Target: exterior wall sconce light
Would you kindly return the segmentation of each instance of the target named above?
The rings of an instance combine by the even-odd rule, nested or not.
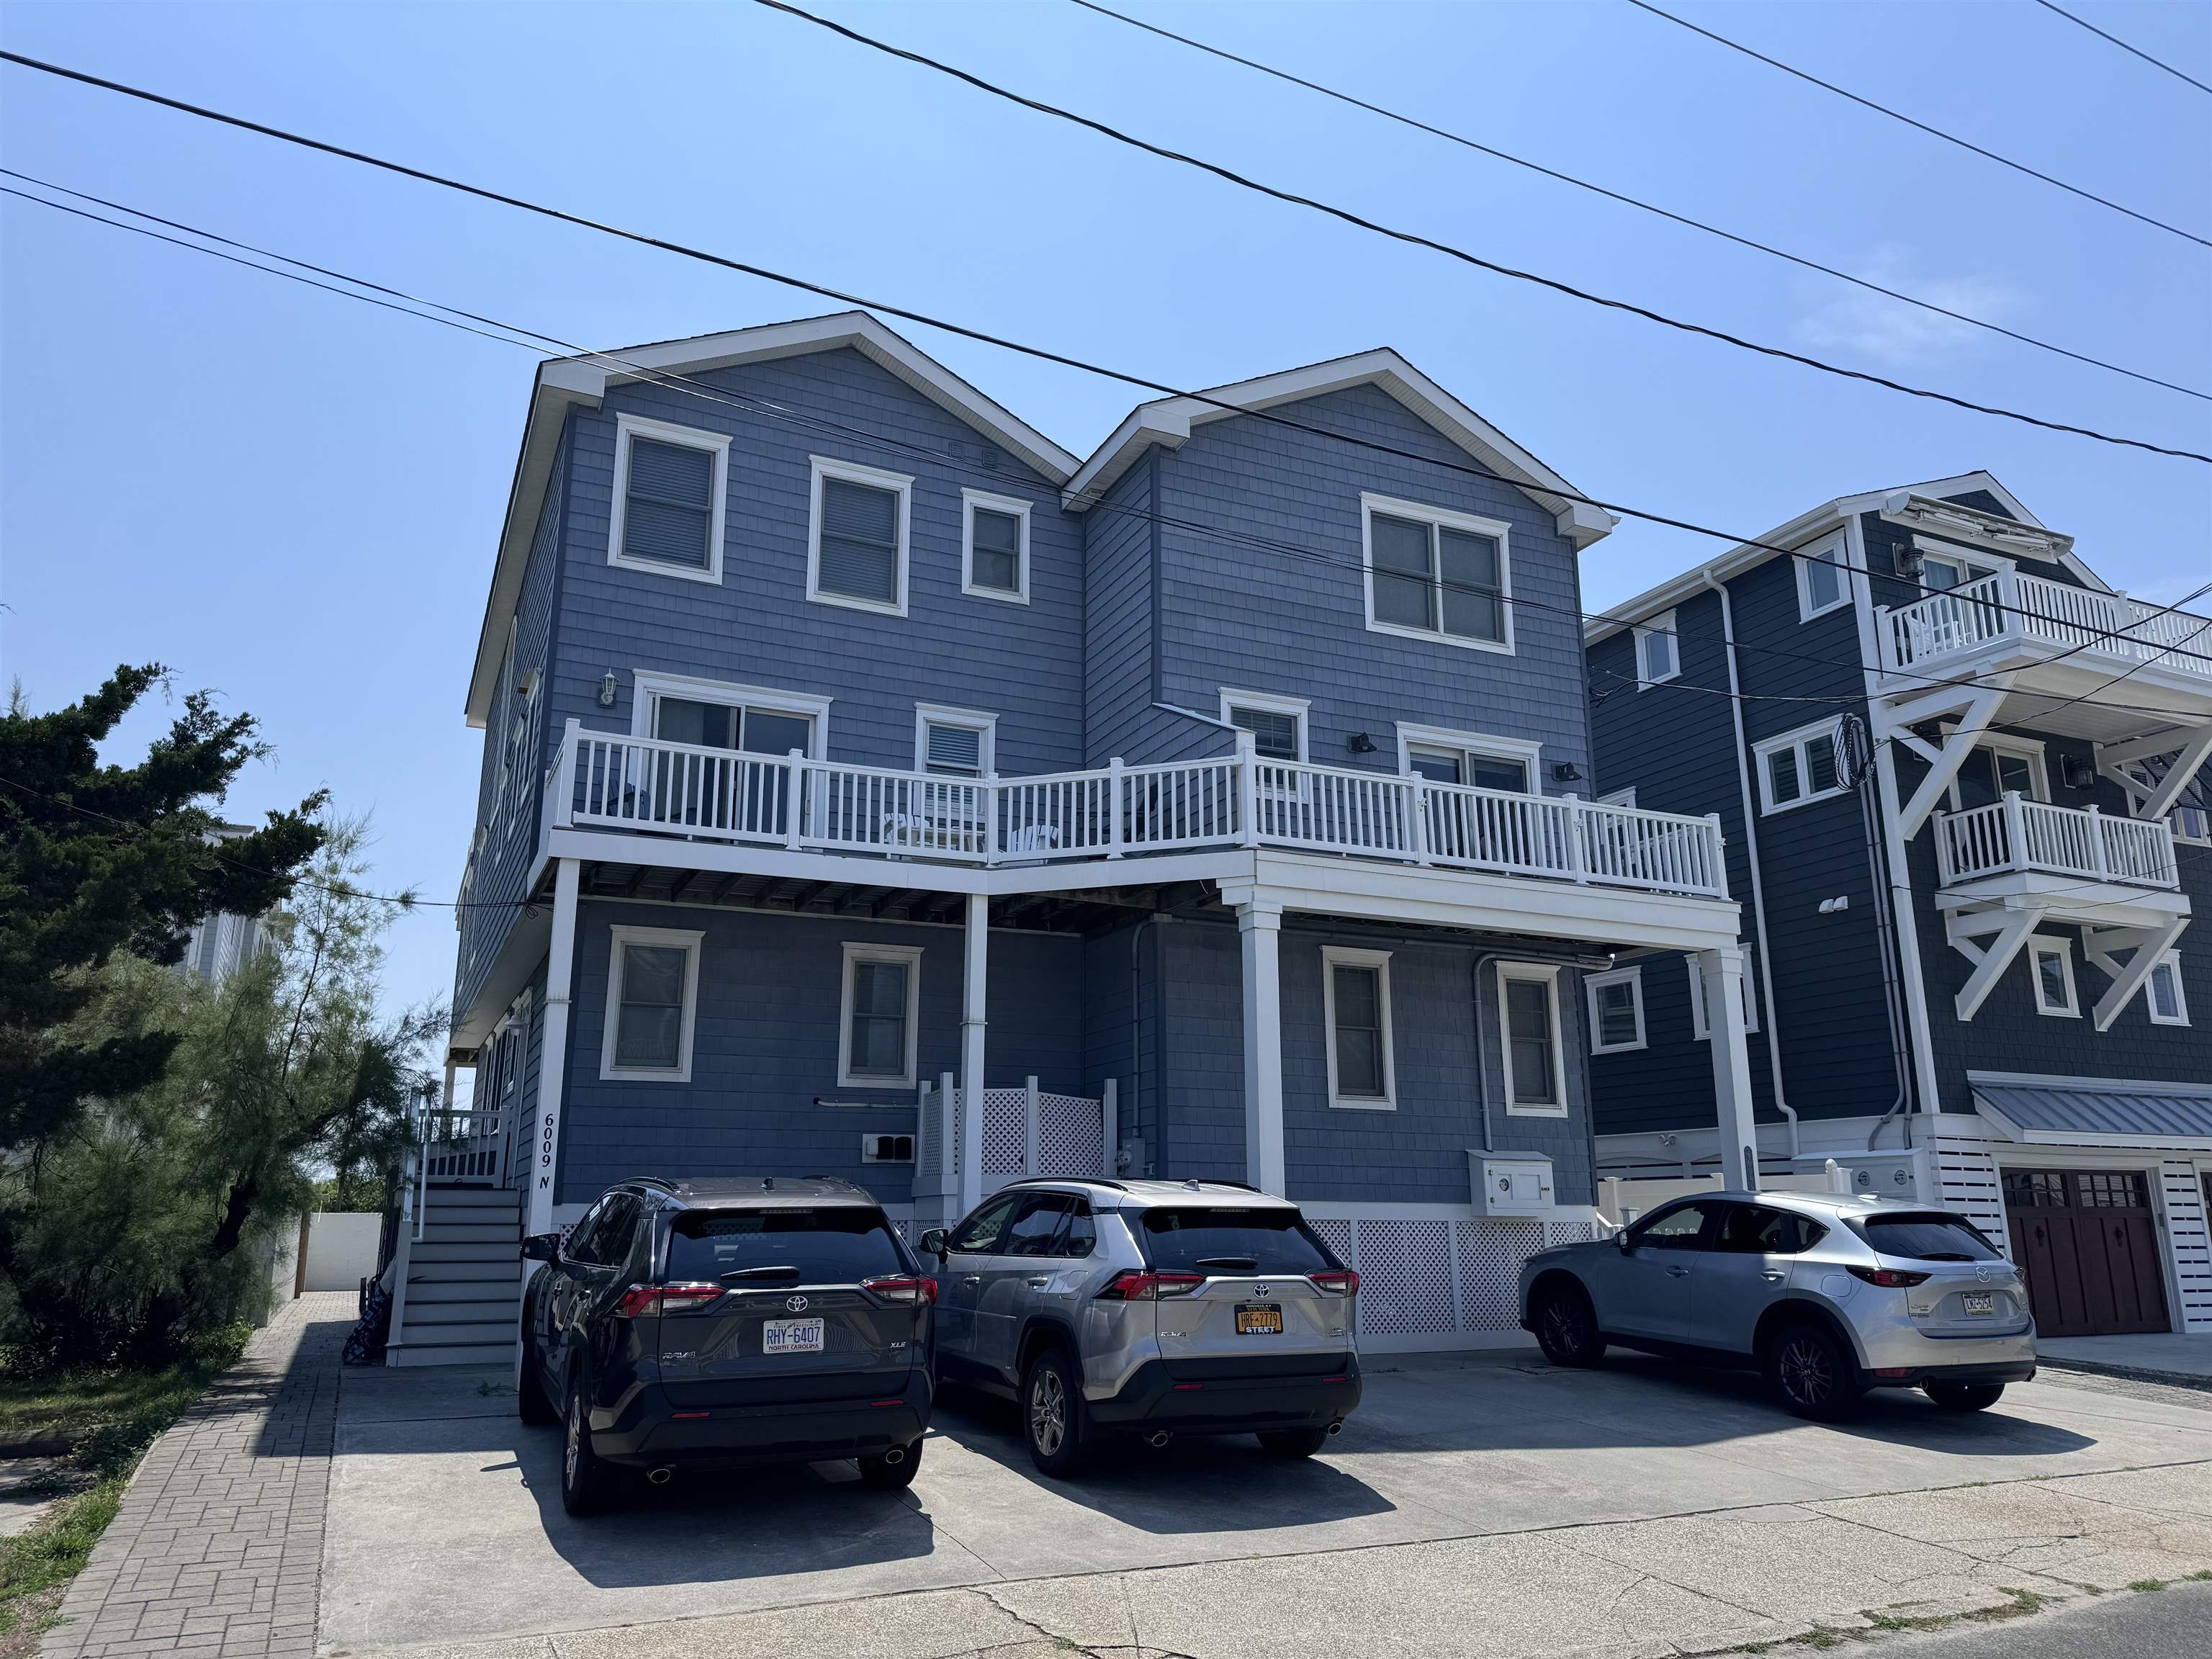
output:
[[[1571,762],[1555,763],[1552,769],[1554,781],[1571,782],[1582,781],[1584,775],[1577,764]]]
[[[616,674],[610,671],[604,675],[600,683],[599,696],[599,705],[604,708],[612,708],[617,702],[619,683]]]
[[[1348,740],[1347,746],[1349,752],[1355,754],[1370,754],[1376,751],[1376,744],[1368,734],[1361,732],[1352,734]]]

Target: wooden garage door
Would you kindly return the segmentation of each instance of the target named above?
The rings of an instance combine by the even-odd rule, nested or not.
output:
[[[2013,1170],[2004,1173],[2005,1200],[2013,1257],[2026,1278],[2039,1334],[2057,1337],[2168,1331],[2156,1231],[2146,1175],[2133,1171]]]

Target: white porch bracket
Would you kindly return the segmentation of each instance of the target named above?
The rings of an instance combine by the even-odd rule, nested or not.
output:
[[[1898,832],[1901,840],[1911,841],[1948,793],[1978,739],[1989,730],[2012,684],[2011,675],[2000,675],[1977,685],[1950,688],[1878,711],[1879,736],[1892,738],[1927,762],[1931,769],[1899,813]],[[1931,744],[1909,731],[1910,726],[1954,713],[1959,720],[1938,744]]]
[[[2212,722],[2200,726],[2177,728],[2124,744],[2097,746],[2096,759],[2098,773],[2118,784],[2130,795],[2136,817],[2148,821],[2164,817],[2212,754]],[[2166,768],[2154,785],[2129,769],[2133,766],[2158,759],[2166,759]]]
[[[2113,981],[2093,1010],[2094,1028],[2100,1033],[2107,1030],[2127,1004],[2136,994],[2161,958],[2171,950],[2189,922],[2185,916],[2163,925],[2141,928],[2084,929],[2084,955]],[[2132,948],[2132,954],[2124,963],[2114,953]]]
[[[1951,945],[1976,965],[1955,999],[1956,1017],[1962,1022],[1970,1022],[2044,917],[2040,907],[1954,914],[1946,916],[1946,934]],[[1994,933],[1987,944],[1982,944],[1977,935]]]

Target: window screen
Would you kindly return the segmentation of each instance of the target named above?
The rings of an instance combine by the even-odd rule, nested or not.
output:
[[[1370,966],[1335,964],[1332,965],[1337,1093],[1344,1098],[1383,1099],[1387,1094],[1383,1050],[1382,978],[1380,969]]]
[[[854,962],[849,1069],[852,1076],[902,1079],[906,1073],[908,963],[863,959]]]
[[[973,509],[970,581],[975,587],[1018,594],[1022,586],[1020,568],[1022,523],[1018,516],[978,507]]]
[[[820,592],[890,605],[899,603],[899,496],[896,491],[826,477],[822,482],[821,524],[817,587]]]
[[[690,952],[678,946],[629,944],[623,945],[614,1064],[618,1069],[674,1070],[680,1066],[683,1012]]]
[[[630,438],[623,513],[623,555],[702,570],[711,566],[712,494],[716,458],[711,451],[634,435]]]

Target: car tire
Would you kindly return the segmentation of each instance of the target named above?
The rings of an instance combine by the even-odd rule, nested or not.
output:
[[[542,1426],[560,1423],[563,1418],[545,1393],[540,1358],[534,1340],[526,1336],[522,1344],[520,1370],[518,1389],[518,1407],[520,1420],[527,1425]]]
[[[1088,1450],[1088,1428],[1079,1369],[1066,1348],[1055,1346],[1039,1352],[1024,1372],[1020,1395],[1020,1413],[1023,1432],[1034,1463],[1044,1474],[1065,1480],[1080,1471]]]
[[[1864,1390],[1858,1378],[1855,1357],[1833,1333],[1819,1325],[1808,1322],[1790,1325],[1776,1334],[1766,1346],[1764,1367],[1768,1384],[1778,1401],[1795,1415],[1812,1420],[1837,1421],[1851,1416],[1862,1403]]]
[[[1939,1407],[1955,1412],[1979,1412],[1995,1405],[2003,1394],[2005,1385],[1998,1383],[1932,1382],[1925,1386],[1924,1392]]]
[[[1312,1456],[1325,1446],[1329,1437],[1327,1428],[1323,1427],[1262,1432],[1255,1436],[1264,1452],[1271,1457],[1285,1459],[1302,1459]]]
[[[605,1510],[613,1494],[617,1472],[592,1448],[589,1427],[588,1389],[580,1371],[571,1380],[563,1424],[563,1449],[560,1483],[562,1507],[568,1515],[582,1516]]]
[[[1561,1367],[1586,1368],[1601,1364],[1606,1347],[1588,1295],[1579,1286],[1547,1288],[1537,1298],[1533,1321],[1540,1346],[1549,1363]]]
[[[902,1490],[911,1485],[918,1470],[925,1443],[922,1438],[918,1437],[903,1449],[903,1457],[894,1464],[883,1456],[864,1457],[858,1460],[860,1476],[864,1485],[873,1490],[891,1491]]]

